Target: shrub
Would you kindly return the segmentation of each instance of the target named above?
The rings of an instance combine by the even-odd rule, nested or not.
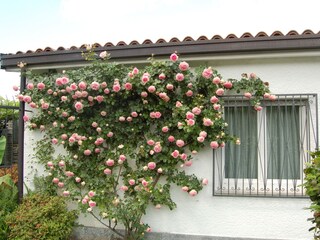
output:
[[[42,239],[49,240],[62,240],[69,239],[77,216],[76,211],[68,211],[66,203],[61,197],[55,196],[50,196],[42,194],[34,194],[24,198],[22,204],[11,214],[7,217],[6,222],[10,229],[9,239],[14,240],[31,240],[29,239],[38,240]]]

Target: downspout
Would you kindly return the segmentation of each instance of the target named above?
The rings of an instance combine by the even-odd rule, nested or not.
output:
[[[22,101],[20,101],[19,110],[19,121],[18,140],[18,144],[19,148],[18,153],[18,183],[19,201],[21,202],[23,197],[24,169],[24,122],[23,117],[25,113],[25,103]],[[20,83],[20,93],[22,94],[26,86],[26,79],[25,72],[26,72],[24,67],[21,68]]]

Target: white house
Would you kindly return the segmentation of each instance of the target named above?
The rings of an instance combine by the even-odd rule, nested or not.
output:
[[[103,46],[95,44],[97,53],[106,49],[112,56],[112,60],[132,65],[146,63],[151,54],[158,58],[164,58],[176,51],[193,67],[200,65],[214,66],[225,78],[239,78],[242,73],[255,73],[263,80],[269,83],[271,92],[277,95],[277,100],[271,104],[266,102],[263,111],[253,115],[248,110],[247,103],[238,96],[226,98],[225,116],[228,120],[231,131],[240,136],[243,144],[236,150],[228,146],[224,151],[214,152],[208,148],[199,153],[193,167],[188,171],[210,179],[209,184],[196,198],[190,198],[180,191],[173,191],[173,199],[179,206],[174,210],[149,208],[149,214],[143,219],[152,227],[153,233],[148,235],[148,239],[259,239],[305,240],[312,239],[312,234],[308,230],[312,224],[306,220],[312,215],[306,208],[311,204],[301,186],[303,182],[303,171],[304,163],[310,160],[308,153],[318,147],[318,109],[317,94],[320,90],[320,34],[307,30],[300,34],[292,31],[285,35],[280,32],[275,32],[269,36],[262,32],[253,37],[249,32],[238,37],[231,34],[224,39],[217,35],[210,39],[201,36],[197,41],[187,36],[182,42],[175,38],[167,42],[161,38],[155,43],[147,40],[140,44],[134,40],[128,45],[122,41],[115,45],[108,43]],[[76,67],[88,64],[81,58],[81,52],[85,46],[66,49],[61,47],[56,50],[49,48],[11,54],[1,54],[1,67],[7,71],[18,71],[17,62],[27,63],[27,68],[44,71],[54,69],[62,70],[68,67]],[[103,232],[99,223],[82,217],[81,221],[87,228],[78,229],[79,239],[99,239]],[[19,154],[24,155],[24,163],[20,162],[20,174],[27,178],[30,169],[32,148],[29,142],[37,136],[25,129],[24,151]]]

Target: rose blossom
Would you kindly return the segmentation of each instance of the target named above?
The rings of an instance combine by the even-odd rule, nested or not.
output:
[[[155,143],[155,141],[151,139],[150,138],[147,142],[147,143],[149,146],[153,146]]]
[[[193,96],[193,91],[192,90],[188,90],[186,93],[186,96],[190,97]]]
[[[75,106],[76,110],[79,111],[83,109],[83,104],[80,102],[76,102],[74,106]]]
[[[64,187],[64,183],[62,182],[58,182],[58,187],[63,188]]]
[[[161,73],[159,76],[160,81],[161,80],[164,80],[166,77],[164,73]]]
[[[81,182],[81,178],[80,177],[76,177],[75,180],[77,183]]]
[[[171,84],[167,84],[166,87],[167,90],[173,90],[174,86]],[[161,96],[161,98],[162,98],[162,97]]]
[[[190,126],[196,125],[195,124],[195,120],[193,119],[187,119],[186,122],[187,120],[187,125]]]
[[[176,102],[176,107],[178,107],[178,108],[182,106],[182,103],[179,101]]]
[[[228,81],[224,83],[223,86],[228,89],[231,89],[233,85],[232,84],[230,81]]]
[[[128,82],[127,83],[126,82],[124,86],[126,90],[131,90],[132,88],[132,84]]]
[[[29,96],[24,96],[23,99],[24,102],[29,103],[32,101],[31,97]]]
[[[185,71],[189,69],[189,64],[186,62],[182,62],[179,64],[179,68],[181,71]]]
[[[207,132],[205,131],[201,131],[199,134],[199,136],[201,136],[205,138],[207,137]]]
[[[254,109],[257,111],[261,111],[262,109],[263,108],[259,105],[255,105],[257,106],[254,106]]]
[[[17,97],[19,101],[23,101],[24,97],[23,95],[19,94]]]
[[[74,175],[74,173],[70,171],[66,171],[65,174],[67,177],[73,177]]]
[[[244,96],[249,99],[253,96],[252,95],[250,92],[246,92],[245,94],[244,92]]]
[[[105,59],[108,55],[107,51],[104,51],[100,53],[99,56],[100,58]]]
[[[131,184],[131,186],[135,185],[135,180],[134,179],[130,179],[128,182],[130,186]]]
[[[107,137],[111,138],[113,136],[113,132],[108,132]]]
[[[185,144],[185,142],[183,140],[179,139],[176,141],[176,145],[179,147],[183,147]]]
[[[211,67],[204,69],[202,73],[202,76],[207,79],[211,78],[213,74],[213,72],[211,68]]]
[[[28,105],[32,108],[37,108],[37,107],[36,103],[32,102]]]
[[[270,95],[269,98],[269,100],[274,101],[275,101],[277,97],[274,95]]]
[[[12,87],[12,88],[14,91],[18,91],[19,89],[19,87],[15,85],[15,86]]]
[[[87,87],[86,83],[82,81],[78,84],[80,90],[85,90]]]
[[[186,118],[189,119],[194,119],[194,114],[192,112],[188,111],[186,114]]]
[[[162,129],[162,133],[163,132],[165,133],[169,131],[169,128],[166,126],[165,125]]]
[[[34,88],[34,84],[32,83],[28,83],[27,86],[28,91],[29,90],[33,90]],[[19,89],[15,90],[16,91]]]
[[[88,196],[92,198],[93,197],[95,196],[95,192],[93,191],[89,191],[88,194]]]
[[[148,92],[152,93],[156,91],[155,85],[154,87],[153,85],[148,87]]]
[[[141,93],[141,97],[146,98],[148,95],[148,93],[144,91],[142,92]]]
[[[149,80],[150,74],[148,73],[144,73],[141,79],[142,83],[144,84],[148,82],[149,82]]]
[[[104,98],[103,96],[99,95],[97,97],[96,95],[96,99],[99,103],[103,102]]]
[[[91,208],[96,206],[96,202],[95,202],[91,200],[89,201],[89,205]]]
[[[175,53],[174,53],[170,55],[170,60],[174,62],[176,62],[178,59],[178,55]]]
[[[208,185],[208,179],[206,178],[205,177],[202,181],[202,185]]]
[[[122,155],[119,156],[119,160],[121,161],[125,161],[126,160],[126,156],[122,154]]]
[[[120,122],[124,122],[126,120],[124,116],[120,116],[119,119]]]
[[[135,118],[136,117],[138,117],[138,113],[137,112],[133,112],[132,111],[131,116]]]
[[[175,79],[180,82],[181,81],[185,80],[184,79],[184,75],[182,73],[178,73],[178,75],[177,73]]]
[[[152,170],[156,168],[156,163],[154,162],[149,162],[147,165],[150,170]]]
[[[192,109],[192,113],[196,115],[199,115],[201,113],[201,109],[197,107],[195,107]]]
[[[59,179],[55,177],[56,178],[53,178],[52,182],[56,184],[60,183],[59,182]]]
[[[201,143],[204,142],[205,138],[201,136],[199,136],[198,138],[197,136],[197,141]]]
[[[214,77],[212,81],[213,83],[218,85],[219,83],[220,85],[221,79],[218,77]]]
[[[104,174],[109,175],[113,172],[108,168],[107,167],[104,171]]]
[[[37,87],[39,90],[43,90],[45,88],[45,84],[41,82],[42,83],[39,83],[38,82]]]
[[[193,189],[193,191],[192,189],[189,193],[190,196],[196,196],[197,195],[197,191]]]
[[[172,135],[168,137],[168,141],[170,142],[174,142],[175,140],[174,135],[173,137]]]
[[[100,86],[101,85],[97,82],[95,81],[90,84],[91,89],[96,90],[96,91],[99,90]]]
[[[185,161],[187,158],[187,154],[183,153],[180,155],[180,158]]]
[[[44,102],[43,104],[42,102],[41,108],[45,110],[49,108],[49,104]]]
[[[221,96],[224,94],[224,89],[220,88],[216,90],[216,95]]]
[[[125,191],[129,190],[128,189],[128,187],[124,185],[120,187],[120,190]]]
[[[210,102],[212,103],[216,103],[220,100],[215,96],[212,96],[214,97],[211,97]]]
[[[105,94],[109,94],[110,92],[111,91],[107,88],[105,88],[104,91]]]
[[[174,150],[171,154],[171,155],[173,158],[177,158],[179,155],[179,151],[178,150]]]
[[[184,186],[180,189],[182,189],[182,191],[186,192],[190,189],[186,186]]]
[[[61,137],[62,140],[67,140],[68,139],[68,135],[66,134],[62,134]]]
[[[214,149],[216,149],[220,146],[219,145],[217,141],[213,141],[210,143],[210,147]]]
[[[91,150],[87,149],[85,150],[84,151],[84,155],[88,156],[91,155]]]
[[[262,96],[266,99],[268,99],[270,96],[270,94],[268,93],[266,93]]]
[[[158,153],[162,151],[162,147],[161,147],[160,143],[158,143],[154,146],[154,150],[157,154]]]
[[[65,165],[65,163],[62,159],[60,162],[59,160],[58,166],[60,167],[64,167]]]
[[[214,104],[213,106],[214,110],[219,110],[221,106],[220,104]]]
[[[113,86],[113,90],[114,92],[118,92],[122,89],[121,88],[120,84],[114,84]]]
[[[192,165],[192,161],[190,160],[188,161],[186,161],[184,165],[188,167],[190,167]]]
[[[208,118],[203,118],[203,125],[206,126],[212,126],[213,124],[212,120]]]
[[[54,138],[50,141],[54,144],[57,144],[58,143],[58,139]]]

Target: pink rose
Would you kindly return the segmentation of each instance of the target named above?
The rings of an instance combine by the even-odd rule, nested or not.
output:
[[[187,158],[187,154],[184,153],[180,155],[180,158],[185,161]]]
[[[206,126],[212,126],[213,124],[212,120],[208,118],[203,118],[203,125]]]
[[[219,110],[221,106],[220,104],[214,104],[213,106],[214,110]]]
[[[62,182],[58,182],[58,186],[59,188],[63,188],[64,187],[64,183]]]
[[[156,91],[155,85],[154,87],[153,85],[148,87],[148,92],[152,93]]]
[[[78,84],[80,90],[85,90],[87,87],[86,83],[82,81]]]
[[[169,128],[166,126],[165,125],[162,129],[162,133],[163,132],[165,133],[169,131]]]
[[[179,151],[178,150],[174,150],[171,154],[172,157],[174,158],[178,158],[179,156]]]
[[[23,101],[24,97],[23,95],[19,94],[17,97],[19,101]]]
[[[54,166],[53,162],[49,161],[48,163],[47,161],[47,166],[51,168],[52,167]]]
[[[186,114],[186,118],[189,119],[194,119],[194,114],[193,113],[188,111]]]
[[[254,106],[254,109],[257,111],[261,111],[262,109],[263,108],[259,105],[255,105],[257,106]]]
[[[113,172],[108,168],[107,167],[104,171],[104,174],[109,175]]]
[[[153,146],[155,143],[155,141],[151,139],[147,141],[147,144],[151,146]]]
[[[196,115],[200,115],[201,111],[201,109],[197,107],[195,107],[192,109],[192,113]]]
[[[68,122],[73,122],[75,120],[75,116],[71,116],[68,118]]]
[[[60,183],[59,182],[59,179],[55,177],[56,178],[53,178],[52,182],[56,184]]]
[[[88,156],[91,155],[91,150],[87,149],[85,150],[84,151],[84,155]]]
[[[178,75],[177,73],[175,79],[180,82],[181,81],[185,80],[184,79],[184,75],[182,73],[178,73]]]
[[[207,132],[205,131],[201,131],[199,134],[199,136],[201,136],[205,138],[207,137]]]
[[[95,128],[98,127],[98,123],[96,122],[94,122],[90,125]]]
[[[179,101],[176,102],[176,107],[178,108],[182,106],[182,103]]]
[[[32,101],[31,97],[29,96],[24,96],[23,99],[24,102],[29,103]]]
[[[148,78],[150,77],[149,73],[144,73],[141,79],[142,83],[144,84],[148,82],[149,82],[150,79]]]
[[[45,84],[41,82],[42,83],[39,83],[38,82],[37,87],[39,90],[43,90],[45,88]]]
[[[81,178],[80,177],[76,177],[75,180],[77,183],[81,182]]]
[[[253,96],[252,95],[250,92],[246,92],[245,94],[244,92],[244,96],[249,99]]]
[[[19,87],[18,86],[13,86],[12,88],[14,91],[18,91],[19,89]],[[30,90],[28,87],[28,86],[27,84],[27,88]]]
[[[217,149],[219,146],[218,142],[217,141],[213,141],[210,143],[210,147],[213,149]]]
[[[129,91],[130,90],[132,89],[132,84],[128,82],[127,83],[126,82],[124,86],[125,88],[125,89]]]
[[[95,81],[90,84],[91,89],[95,90],[99,90],[100,86],[101,85],[97,82]]]
[[[190,159],[189,161],[185,161],[184,165],[188,167],[190,167],[192,165],[192,161]]]
[[[61,99],[62,102],[64,102],[68,100],[67,96],[62,96]]]
[[[213,74],[213,72],[211,68],[211,67],[204,69],[202,73],[202,76],[207,79],[211,78]]]
[[[193,96],[193,91],[192,90],[188,90],[186,93],[186,96],[190,97]]]
[[[67,197],[71,194],[70,193],[69,191],[63,191],[63,196]]]
[[[221,96],[224,94],[224,89],[220,88],[216,90],[216,95]]]
[[[136,112],[131,112],[131,116],[135,118],[138,117],[138,113]]]
[[[23,121],[27,122],[28,120],[29,122],[29,117],[26,115],[23,116]]]
[[[32,108],[37,108],[37,105],[33,102],[32,102],[28,105]]]
[[[107,51],[104,51],[100,53],[99,56],[100,58],[105,59],[108,55]]]
[[[106,82],[102,82],[100,86],[102,88],[106,88],[107,87],[107,83]]]
[[[156,168],[156,163],[154,162],[149,162],[147,165],[150,170],[152,170]]]
[[[160,118],[161,117],[161,113],[159,112],[155,112],[155,118]]]
[[[251,79],[256,79],[257,77],[255,73],[251,73],[250,76]]]
[[[95,196],[95,192],[93,191],[89,191],[88,194],[88,196],[92,198],[93,197]]]
[[[228,81],[224,83],[223,86],[228,89],[231,89],[233,85],[232,84],[230,81]]]
[[[268,93],[266,93],[262,96],[266,99],[268,99],[270,96],[270,94]]]
[[[63,85],[62,80],[62,78],[57,78],[55,82],[57,86],[62,86]]]
[[[120,187],[120,190],[124,191],[128,191],[128,187],[124,185]]]
[[[131,118],[130,116],[125,119],[129,122],[133,121],[132,120],[132,116]]]
[[[167,76],[163,73],[162,72],[159,76],[160,81],[161,80],[164,80],[166,77]]]
[[[71,90],[75,91],[76,89],[77,91],[78,86],[74,83],[73,82],[70,86]]]
[[[270,95],[269,98],[269,100],[274,101],[275,101],[277,97],[274,95]]]
[[[189,64],[186,62],[182,62],[179,64],[179,68],[181,71],[185,71],[189,69]]]
[[[160,144],[156,144],[154,147],[154,151],[157,153],[161,152],[162,150],[162,148]]]
[[[174,86],[171,84],[167,84],[166,87],[167,90],[173,90]],[[163,98],[162,96],[161,98]]]
[[[105,94],[109,94],[110,92],[111,91],[107,88],[105,88],[104,91]]]
[[[180,189],[182,189],[182,191],[186,192],[190,189],[186,186],[184,186]]]
[[[67,177],[73,177],[74,175],[74,173],[70,171],[66,171],[65,174]]]
[[[62,84],[66,85],[69,81],[70,80],[66,77],[62,77],[61,82],[62,80]]]
[[[68,135],[66,134],[62,134],[61,137],[62,140],[67,140],[68,139]]]
[[[205,138],[201,136],[199,136],[198,138],[197,136],[197,141],[201,143],[204,142]]]
[[[212,96],[214,97],[211,97],[210,102],[212,103],[216,103],[220,100],[215,96]]]
[[[112,166],[113,166],[115,162],[113,161],[115,160],[109,159],[106,161],[106,165],[111,167]]]
[[[126,160],[126,156],[124,155],[120,155],[119,158],[119,160],[124,161]]]
[[[132,186],[135,185],[135,180],[133,179],[130,179],[128,182],[130,183],[128,184]]]
[[[205,177],[202,181],[202,185],[208,185],[208,179],[206,178]]]
[[[58,166],[60,167],[64,167],[65,165],[65,163],[62,159],[60,162],[59,160]]]
[[[148,95],[148,93],[144,91],[142,92],[141,93],[141,97],[146,98]]]
[[[34,84],[32,83],[28,83],[27,86],[28,91],[29,90],[33,90],[34,88]],[[16,91],[19,89],[15,90]]]
[[[214,77],[212,81],[213,83],[218,85],[219,83],[220,85],[221,79],[218,77]]]
[[[190,196],[196,196],[197,195],[197,191],[193,189],[193,191],[192,189],[189,193]]]
[[[168,141],[170,142],[174,142],[175,140],[174,135],[173,137],[172,135],[168,137]]]
[[[119,119],[120,122],[124,122],[126,120],[124,116],[120,116]]]
[[[176,145],[179,147],[183,147],[185,144],[185,142],[183,140],[179,139],[176,141]]]
[[[197,122],[193,119],[187,119],[187,124],[188,126],[192,126]]]
[[[178,55],[175,53],[174,53],[170,55],[170,60],[174,62],[176,62],[178,59]]]
[[[74,104],[76,110],[79,111],[83,109],[83,104],[80,102],[76,102],[75,105]]]
[[[113,86],[113,90],[114,92],[118,92],[122,89],[121,88],[120,84],[114,84]]]
[[[57,144],[58,143],[58,139],[54,138],[50,141],[54,144]]]
[[[107,137],[111,138],[113,136],[113,132],[108,132],[107,135]]]
[[[142,182],[141,182],[144,187],[145,187],[149,184],[148,183],[147,181],[143,179]]]
[[[49,104],[47,103],[42,103],[41,108],[45,110],[49,108]]]
[[[91,207],[95,207],[96,206],[96,202],[95,202],[91,200],[89,202],[89,206]]]
[[[103,96],[99,95],[97,97],[96,95],[96,99],[99,103],[103,102],[104,98]]]

